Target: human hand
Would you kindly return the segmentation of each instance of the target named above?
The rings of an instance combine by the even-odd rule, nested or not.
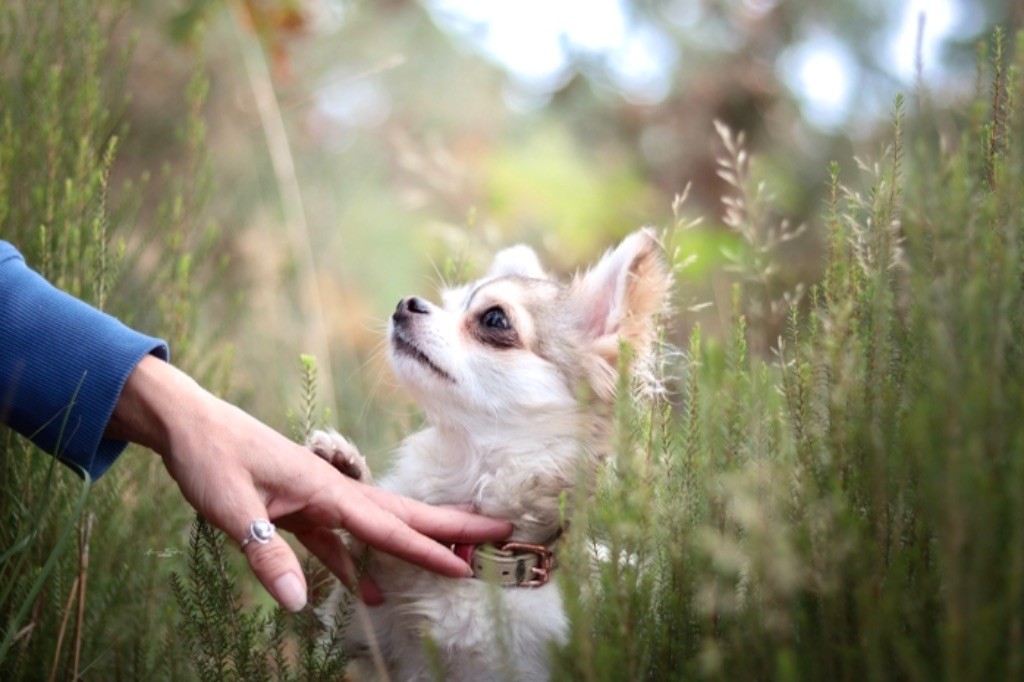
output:
[[[187,501],[210,522],[238,541],[245,537],[253,520],[266,518],[290,532],[367,604],[381,603],[381,593],[367,580],[358,585],[358,569],[336,529],[345,529],[364,544],[448,577],[467,577],[472,573],[468,565],[436,541],[477,543],[501,539],[511,534],[511,524],[453,509],[435,507],[374,488],[345,477],[311,451],[291,441],[238,408],[211,395],[182,372],[157,358],[145,357],[128,379],[107,429],[107,437],[140,443],[160,454]],[[271,595],[288,610],[297,611],[306,605],[306,585],[297,557],[282,537],[276,535],[266,544],[249,542],[243,550],[253,572]]]

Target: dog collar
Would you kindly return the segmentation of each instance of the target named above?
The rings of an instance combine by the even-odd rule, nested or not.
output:
[[[450,546],[451,551],[468,563],[473,568],[473,578],[487,580],[503,587],[538,587],[548,583],[555,566],[553,545],[558,538],[557,536],[548,544],[538,544],[512,541],[480,545],[456,543]]]

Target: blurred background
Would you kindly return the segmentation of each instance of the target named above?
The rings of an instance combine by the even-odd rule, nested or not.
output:
[[[716,119],[745,134],[754,180],[767,182],[780,216],[810,229],[780,250],[780,288],[820,277],[822,220],[830,160],[839,161],[844,179],[857,175],[854,157],[876,158],[889,131],[893,97],[905,92],[909,116],[924,115],[941,131],[945,107],[975,94],[976,46],[999,23],[1013,36],[1023,16],[1019,0],[517,0],[378,0],[143,0],[111,36],[115,45],[135,44],[126,82],[131,99],[123,115],[130,132],[118,155],[115,177],[130,178],[157,159],[174,159],[180,144],[173,133],[188,112],[184,90],[200,58],[211,82],[204,109],[213,188],[207,214],[223,261],[227,300],[209,300],[199,343],[229,343],[234,357],[227,390],[253,413],[282,429],[299,396],[299,353],[315,354],[320,368],[321,402],[332,408],[333,420],[373,458],[385,454],[417,418],[415,409],[397,394],[382,354],[386,320],[400,296],[415,293],[435,299],[442,279],[479,274],[497,248],[521,241],[534,245],[551,271],[569,275],[633,229],[702,219],[677,242],[698,261],[682,273],[676,326],[682,336],[697,318],[710,328],[729,311],[731,293],[723,255],[737,239],[722,225],[722,196],[731,190],[715,172],[723,147],[712,123]],[[673,214],[673,199],[689,185],[693,188],[680,216]],[[687,306],[706,301],[715,304],[696,313]]]

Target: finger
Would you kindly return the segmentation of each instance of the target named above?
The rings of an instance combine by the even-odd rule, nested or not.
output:
[[[360,579],[357,593],[366,605],[371,606],[378,606],[384,603],[384,599],[383,594],[378,586],[368,574],[364,574]]]
[[[378,506],[368,499],[358,500],[350,496],[343,500],[338,500],[338,508],[343,515],[341,523],[354,537],[379,550],[437,573],[450,577],[467,577],[472,575],[472,569],[448,549],[430,538],[414,530],[389,511]]]
[[[378,488],[366,487],[363,491],[365,495],[417,531],[440,541],[479,543],[501,540],[507,538],[513,530],[512,524],[506,520],[470,513],[463,505],[435,506],[400,496]]]
[[[297,557],[284,539],[275,533],[267,542],[250,541],[242,548],[251,569],[266,590],[286,610],[297,612],[305,606],[307,599],[306,583]],[[238,525],[241,529],[235,537],[242,540],[249,534],[251,521]],[[253,519],[267,519],[266,510],[261,507],[248,518]]]
[[[331,530],[319,527],[308,531],[296,533],[296,537],[343,583],[348,590],[368,605],[374,606],[383,603],[383,597],[377,585],[360,571],[342,538]]]
[[[371,547],[450,578],[466,578],[472,575],[472,569],[464,561],[435,541],[421,534],[399,520],[391,513],[378,508],[375,512],[367,513],[362,510],[358,510],[350,515],[345,524],[352,535]]]

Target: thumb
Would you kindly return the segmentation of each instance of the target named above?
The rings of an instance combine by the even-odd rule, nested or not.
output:
[[[242,550],[254,574],[273,598],[285,609],[296,613],[306,605],[307,597],[306,583],[298,559],[286,541],[278,535],[273,525],[268,521],[265,509],[261,509],[249,517],[253,520],[247,525],[242,525],[237,536],[243,544]]]

